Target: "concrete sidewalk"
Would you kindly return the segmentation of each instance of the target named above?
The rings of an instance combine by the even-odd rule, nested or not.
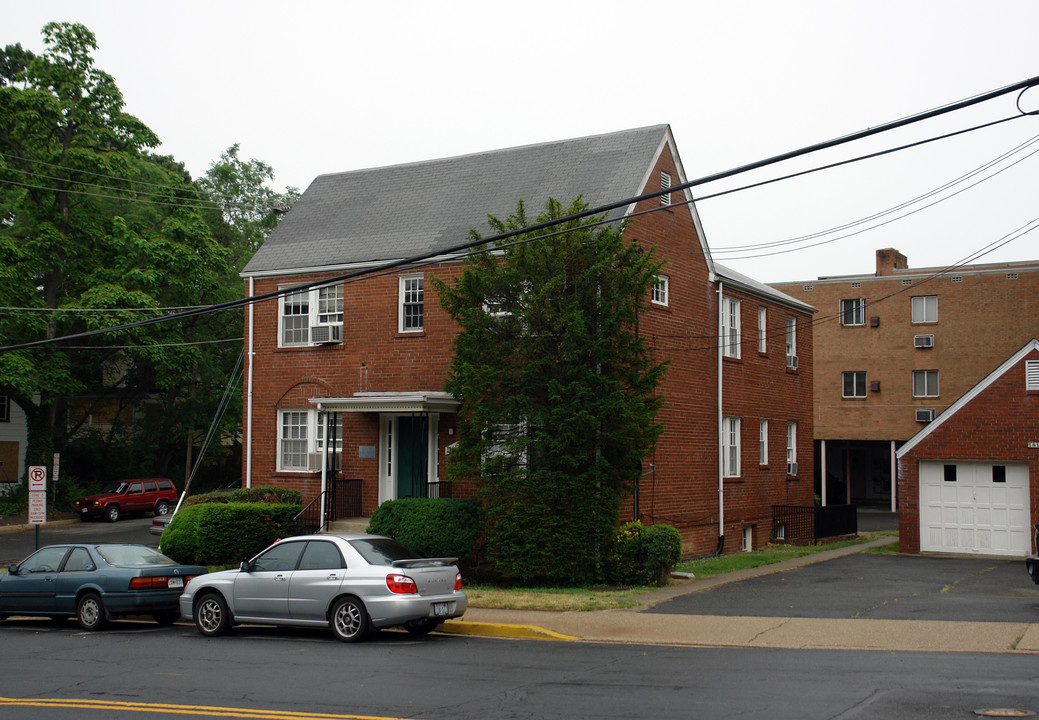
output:
[[[643,595],[639,608],[584,612],[558,612],[470,608],[462,619],[443,623],[442,632],[479,636],[549,640],[687,646],[807,649],[836,649],[1039,654],[1039,617],[1036,623],[1009,623],[852,619],[820,619],[772,617],[731,617],[696,615],[673,615],[642,612],[647,608],[686,593],[699,592],[723,584],[789,570],[855,553],[867,548],[895,542],[896,538],[885,538],[866,544],[819,553],[779,563],[670,586]]]

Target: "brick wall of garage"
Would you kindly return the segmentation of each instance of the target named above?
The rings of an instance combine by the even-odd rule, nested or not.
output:
[[[921,461],[981,461],[997,463],[1027,463],[1029,468],[1029,495],[1031,523],[1039,522],[1039,449],[1029,448],[1028,444],[1039,441],[1039,392],[1025,390],[1025,359],[1039,360],[1039,352],[1033,352],[998,378],[946,420],[929,435],[899,459],[898,471],[900,547],[903,552],[920,552],[919,465]]]

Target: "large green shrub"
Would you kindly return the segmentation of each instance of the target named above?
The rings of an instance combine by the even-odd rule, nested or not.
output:
[[[607,577],[611,583],[623,585],[664,585],[681,557],[681,539],[678,530],[668,525],[660,524],[645,527],[638,520],[620,526],[617,531],[606,569]]]
[[[301,528],[295,518],[302,508],[299,504],[230,502],[202,504],[184,507],[177,513],[163,534],[161,544],[162,551],[178,562],[210,565],[233,564],[253,556],[278,539],[299,534]]]
[[[466,560],[472,556],[478,533],[478,504],[472,500],[450,499],[445,498],[433,499],[410,498],[384,502],[373,512],[367,532],[392,537],[421,555],[428,557],[454,557]]]

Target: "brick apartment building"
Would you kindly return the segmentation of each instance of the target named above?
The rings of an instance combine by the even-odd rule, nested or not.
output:
[[[814,305],[819,311],[815,321],[815,485],[825,503],[879,504],[896,510],[896,451],[1029,340],[1039,335],[1039,261],[973,265],[950,268],[910,268],[906,257],[893,248],[876,251],[876,274],[824,277],[815,280],[772,284],[774,288]]]
[[[279,484],[300,489],[307,502],[323,491],[350,484],[357,500],[350,509],[328,508],[328,517],[347,513],[367,516],[383,501],[402,497],[469,496],[474,490],[460,483],[445,488],[441,478],[458,425],[458,401],[442,390],[457,328],[434,297],[428,277],[455,278],[461,271],[464,253],[457,252],[471,228],[487,235],[487,214],[507,218],[521,198],[536,213],[550,197],[566,203],[579,195],[593,208],[676,186],[687,178],[668,125],[411,164],[318,176],[243,271],[248,297],[281,291],[277,298],[251,304],[246,321],[245,484]],[[656,251],[665,262],[639,320],[639,330],[657,358],[671,361],[660,390],[667,400],[660,418],[666,426],[653,457],[646,458],[638,490],[622,510],[622,518],[668,523],[680,529],[686,555],[758,546],[771,537],[772,505],[812,505],[812,306],[713,263],[692,198],[686,190],[644,199],[609,212],[611,220],[628,219],[624,237]],[[323,287],[292,290],[302,284],[375,268],[380,271]],[[326,461],[335,433],[335,463]]]
[[[1032,527],[1039,522],[1039,340],[1032,339],[960,398],[898,450],[900,549],[904,552],[943,552],[1000,555],[1026,555],[1034,550]]]

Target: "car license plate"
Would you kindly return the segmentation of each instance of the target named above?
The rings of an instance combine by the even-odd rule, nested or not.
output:
[[[184,586],[184,582],[183,578],[179,577],[169,577],[167,584],[169,588],[181,588]]]
[[[433,604],[433,612],[434,616],[443,616],[449,614],[450,610],[448,602],[438,602]]]
[[[86,513],[88,512],[89,508],[83,508],[82,507],[81,512]]]

